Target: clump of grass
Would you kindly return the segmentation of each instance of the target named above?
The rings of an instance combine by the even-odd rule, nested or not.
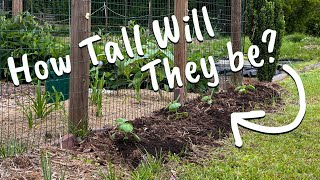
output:
[[[135,179],[158,179],[160,175],[164,168],[164,158],[161,151],[155,156],[154,156],[148,153],[146,153],[143,160],[139,166],[131,173],[132,178]]]
[[[13,139],[0,146],[0,158],[4,159],[5,158],[11,157],[17,155],[22,154],[27,151],[27,147],[22,142],[15,139]]]
[[[52,174],[53,174],[52,172],[51,157],[49,153],[45,151],[42,151],[40,157],[40,161],[42,173],[44,180],[52,180]]]

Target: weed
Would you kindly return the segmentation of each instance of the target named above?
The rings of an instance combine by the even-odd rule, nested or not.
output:
[[[51,157],[49,153],[45,151],[42,151],[40,157],[40,161],[42,173],[44,180],[52,180],[52,174],[53,174],[52,172]]]

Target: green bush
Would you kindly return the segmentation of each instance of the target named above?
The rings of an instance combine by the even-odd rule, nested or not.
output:
[[[281,40],[284,34],[285,24],[282,8],[282,0],[275,0],[271,1],[263,0],[250,0],[246,13],[248,21],[248,29],[247,33],[250,35],[250,39],[252,43],[260,48],[260,60],[264,59],[265,61],[264,66],[258,69],[258,79],[261,81],[272,81],[272,79],[275,74],[281,47]],[[276,42],[273,53],[268,53],[268,43],[264,43],[260,40],[265,30],[272,29],[277,31],[277,37]],[[269,57],[275,57],[275,63],[269,63]]]
[[[22,66],[21,60],[22,54],[28,54],[29,66],[33,66],[35,62],[41,60],[45,61],[52,57],[58,57],[67,54],[68,48],[62,45],[58,42],[55,39],[50,33],[52,31],[52,27],[50,25],[36,21],[36,18],[29,13],[25,12],[26,13],[20,14],[13,18],[8,18],[5,16],[0,16],[0,79],[7,77],[9,73],[8,69],[7,60],[9,57],[13,57],[15,61],[16,67]]]

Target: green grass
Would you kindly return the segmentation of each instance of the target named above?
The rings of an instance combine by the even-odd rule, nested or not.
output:
[[[320,57],[320,39],[319,37],[315,37],[309,36],[302,34],[291,34],[293,35],[288,35],[283,38],[282,46],[280,50],[280,60],[303,61],[315,61],[319,62],[320,60],[319,55]],[[251,44],[249,38],[246,38],[245,41],[244,48],[244,52],[247,53],[249,48]]]
[[[186,163],[183,166],[177,167],[180,179],[211,179],[215,178],[222,179],[316,179],[320,177],[320,170],[319,166],[320,162],[320,121],[319,117],[320,107],[320,95],[317,88],[320,87],[320,69],[300,75],[305,87],[307,99],[307,112],[303,122],[297,129],[290,133],[279,135],[267,135],[241,129],[242,137],[244,144],[240,150],[234,146],[233,136],[224,141],[224,146],[214,149],[214,153],[211,158],[207,161],[205,166]],[[294,82],[290,79],[286,79],[280,84],[289,91],[290,95],[285,98],[287,105],[283,112],[273,115],[268,113],[265,119],[255,120],[256,123],[273,126],[281,126],[291,123],[295,118],[299,109],[298,104],[298,97],[296,88]]]
[[[304,61],[317,60],[319,61],[320,49],[320,38],[314,37],[306,36],[302,34],[292,34],[294,35],[285,36],[283,40],[283,46],[282,44],[280,59],[302,60]]]

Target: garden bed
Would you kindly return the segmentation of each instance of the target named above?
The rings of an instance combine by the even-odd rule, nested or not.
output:
[[[217,146],[216,140],[227,137],[231,131],[230,116],[233,112],[245,112],[257,109],[272,112],[279,110],[279,103],[281,106],[281,98],[280,87],[275,84],[270,84],[254,82],[254,86],[256,87],[256,91],[245,94],[233,91],[232,86],[229,92],[222,92],[214,95],[212,106],[206,102],[202,102],[199,98],[186,103],[179,111],[180,113],[187,112],[187,116],[177,118],[175,113],[170,112],[165,108],[155,112],[150,116],[138,118],[131,122],[135,128],[135,133],[141,138],[141,142],[135,142],[132,137],[127,140],[123,140],[123,136],[120,135],[112,140],[111,135],[118,132],[116,128],[107,128],[104,130],[91,133],[84,141],[79,143],[75,150],[81,152],[91,153],[103,160],[110,160],[114,163],[121,163],[125,162],[132,167],[136,167],[139,163],[146,151],[155,156],[161,152],[165,154],[169,152],[177,154],[184,154],[192,151],[193,145],[208,146]]]
[[[219,146],[219,140],[228,137],[231,131],[230,122],[230,115],[234,112],[238,112],[256,110],[264,110],[270,113],[280,110],[282,105],[281,94],[282,89],[276,84],[253,82],[249,82],[255,86],[256,90],[245,94],[233,91],[234,87],[229,87],[230,91],[215,94],[211,105],[198,99],[193,100],[185,104],[178,112],[188,112],[188,116],[178,118],[171,112],[165,108],[155,111],[153,114],[138,118],[130,122],[135,126],[135,133],[141,138],[141,142],[136,142],[131,138],[125,141],[121,135],[112,140],[110,136],[117,130],[108,126],[101,130],[93,131],[84,139],[80,142],[71,150],[63,150],[53,147],[49,147],[45,148],[51,155],[54,177],[62,177],[58,174],[63,170],[66,178],[77,178],[102,179],[98,174],[105,173],[110,162],[117,165],[116,168],[125,174],[126,170],[136,167],[145,157],[146,152],[158,157],[160,153],[165,154],[169,152],[174,153],[193,161],[190,155],[194,154],[197,162],[199,161],[199,155],[206,157],[207,148]],[[40,179],[41,171],[39,160],[40,154],[38,150],[34,150],[33,152],[17,157],[7,159],[0,162],[2,171],[2,177],[16,177],[14,178],[28,177],[35,179]]]

